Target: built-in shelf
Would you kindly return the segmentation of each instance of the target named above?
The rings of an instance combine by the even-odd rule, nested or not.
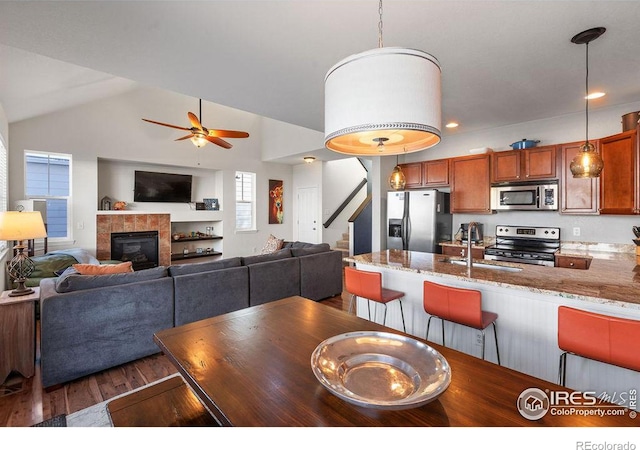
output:
[[[178,239],[173,239],[172,242],[175,243],[193,241],[214,240],[222,239],[224,237],[215,235],[208,235],[210,236],[189,237],[182,238]]]
[[[171,261],[175,261],[186,260],[190,259],[208,257],[222,255],[222,252],[207,252],[199,253],[191,252],[187,254],[171,254]]]

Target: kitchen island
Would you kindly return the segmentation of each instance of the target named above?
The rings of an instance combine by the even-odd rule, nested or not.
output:
[[[383,286],[407,293],[403,303],[407,333],[424,338],[428,316],[422,306],[422,287],[425,280],[452,286],[481,290],[483,297],[483,309],[498,313],[498,337],[502,365],[527,374],[553,382],[557,381],[559,356],[561,352],[557,345],[557,307],[563,305],[628,318],[640,319],[640,267],[632,257],[610,259],[594,258],[588,270],[475,260],[476,266],[470,269],[458,258],[436,254],[397,250],[388,250],[380,252],[353,256],[344,259],[364,270],[377,271],[383,273]],[[640,387],[640,373],[572,356],[568,358],[567,386],[574,389],[595,391],[599,394],[614,396]],[[476,330],[446,322],[447,346],[479,357],[481,351]],[[392,303],[388,305],[387,325],[401,331],[402,326],[399,308]],[[440,321],[433,321],[428,339],[441,344]],[[496,362],[496,354],[493,339],[486,339],[486,360]],[[366,300],[358,299],[358,316],[368,318]],[[381,322],[383,309],[379,306],[377,320]]]

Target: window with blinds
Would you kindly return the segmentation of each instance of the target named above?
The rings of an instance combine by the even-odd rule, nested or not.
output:
[[[236,230],[243,231],[256,229],[255,224],[255,173],[245,172],[236,172]]]
[[[70,238],[71,233],[69,216],[70,210],[71,155],[59,154],[51,154],[31,151],[25,153],[25,195],[27,199],[38,199],[46,201],[46,215],[45,220],[48,238]]]

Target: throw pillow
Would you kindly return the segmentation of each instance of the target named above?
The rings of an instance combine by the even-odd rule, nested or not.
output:
[[[132,263],[131,261],[118,264],[103,264],[99,265],[89,264],[73,264],[73,268],[82,275],[98,275],[107,274],[122,273],[133,272]]]
[[[284,243],[284,239],[279,239],[274,236],[270,234],[269,238],[262,249],[261,254],[269,254],[281,249]]]

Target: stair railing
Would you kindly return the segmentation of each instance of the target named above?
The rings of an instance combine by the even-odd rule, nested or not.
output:
[[[324,228],[328,228],[331,224],[339,215],[346,207],[357,194],[363,186],[367,185],[367,178],[363,178],[360,182],[349,195],[336,210],[323,224]]]

